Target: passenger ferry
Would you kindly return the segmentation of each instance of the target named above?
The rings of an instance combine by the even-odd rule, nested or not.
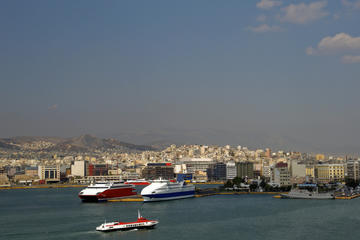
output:
[[[97,227],[96,228],[97,231],[108,232],[106,231],[124,230],[137,229],[150,228],[154,228],[159,222],[156,220],[149,220],[141,216],[140,211],[138,211],[138,218],[136,222],[114,222],[106,223],[106,222]]]
[[[160,180],[155,180],[148,186],[144,188],[141,192],[141,194],[145,202],[157,201],[170,200],[186,198],[194,197],[195,193],[195,186],[191,184],[188,184],[184,182],[171,182],[173,181],[158,179]]]
[[[139,179],[135,180],[129,180],[124,183],[126,184],[141,185],[149,185],[150,183],[151,182],[144,180],[146,179]]]
[[[90,202],[105,201],[110,199],[114,199],[126,197],[133,196],[137,194],[133,185],[127,184],[122,183],[124,182],[97,182],[93,184],[91,184],[86,188],[80,191],[79,195],[77,196],[84,201],[92,201]]]

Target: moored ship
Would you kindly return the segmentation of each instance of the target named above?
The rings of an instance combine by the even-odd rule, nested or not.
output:
[[[289,193],[280,194],[281,198],[298,199],[313,199],[322,200],[331,199],[335,199],[335,196],[333,192],[319,192],[316,184],[299,184],[297,188],[293,188]]]
[[[140,211],[138,211],[138,217],[137,221],[133,222],[112,222],[106,223],[106,222],[97,227],[96,228],[97,231],[108,232],[106,231],[125,230],[137,229],[150,228],[154,228],[159,222],[156,220],[149,220],[141,216]]]
[[[78,196],[84,201],[90,202],[105,201],[110,199],[114,199],[127,197],[136,195],[137,194],[133,185],[127,184],[122,183],[124,182],[97,182],[93,184],[91,184],[86,188],[81,191],[80,192]]]
[[[150,183],[150,182],[144,179],[137,179],[135,180],[129,180],[125,182],[125,184],[140,185],[149,185]]]
[[[157,201],[170,200],[186,198],[194,197],[195,193],[195,186],[191,184],[188,184],[184,182],[172,182],[168,180],[164,180],[160,179],[159,180],[155,180],[148,186],[144,188],[141,192],[141,194],[145,202]]]

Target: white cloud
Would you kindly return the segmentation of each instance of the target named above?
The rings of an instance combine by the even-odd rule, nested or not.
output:
[[[263,9],[267,10],[277,6],[279,6],[283,3],[281,1],[275,0],[262,0],[256,4],[257,7]]]
[[[346,55],[342,57],[342,62],[345,63],[360,63],[360,55],[356,56],[348,55]]]
[[[341,1],[344,6],[356,9],[360,9],[360,0],[351,1],[347,0],[343,0]]]
[[[257,17],[257,21],[262,22],[263,22],[268,18],[264,15],[260,15]]]
[[[338,51],[360,50],[360,37],[353,37],[345,33],[339,33],[334,36],[328,36],[322,39],[318,44],[316,49],[309,47],[306,51],[308,55],[322,54],[340,52]]]
[[[256,27],[248,27],[248,30],[258,33],[271,32],[279,32],[283,30],[283,29],[278,26],[270,26],[266,24],[261,24],[263,25],[260,25]]]
[[[297,4],[291,4],[281,10],[284,12],[284,15],[280,17],[280,20],[286,22],[301,24],[305,24],[319,19],[324,17],[328,15],[329,13],[323,9],[327,6],[327,1],[319,1],[307,4],[303,3]]]
[[[360,37],[352,37],[351,35],[344,33],[339,33],[334,36],[328,36],[323,38],[318,44],[316,48],[308,47],[306,50],[307,55],[313,55],[334,54],[342,54],[350,52],[353,54],[355,52],[360,52]],[[344,55],[341,60],[344,63],[360,63],[360,55]]]

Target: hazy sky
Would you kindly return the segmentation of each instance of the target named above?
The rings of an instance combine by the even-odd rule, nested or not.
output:
[[[360,0],[296,1],[275,0],[219,1],[200,0],[192,1],[69,1],[11,0],[1,1],[0,12],[0,137],[27,135],[68,137],[88,133],[103,137],[113,137],[136,143],[167,141],[190,143],[243,145],[252,148],[265,146],[290,150],[343,153],[360,153],[360,93]]]

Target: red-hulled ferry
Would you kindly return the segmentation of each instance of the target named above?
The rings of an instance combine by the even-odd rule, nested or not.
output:
[[[123,198],[126,197],[133,196],[137,194],[133,185],[125,184],[122,182],[97,182],[93,184],[91,184],[86,188],[81,191],[78,196],[84,201],[92,201],[90,202],[105,201],[111,199]]]
[[[140,185],[149,185],[150,183],[151,182],[144,180],[146,179],[139,179],[135,180],[129,180],[125,182],[125,184]]]
[[[140,211],[138,211],[138,218],[136,222],[114,222],[106,223],[106,222],[97,227],[96,228],[97,231],[101,231],[106,232],[106,231],[125,230],[135,229],[150,228],[154,228],[159,222],[156,220],[149,220],[141,216]]]

